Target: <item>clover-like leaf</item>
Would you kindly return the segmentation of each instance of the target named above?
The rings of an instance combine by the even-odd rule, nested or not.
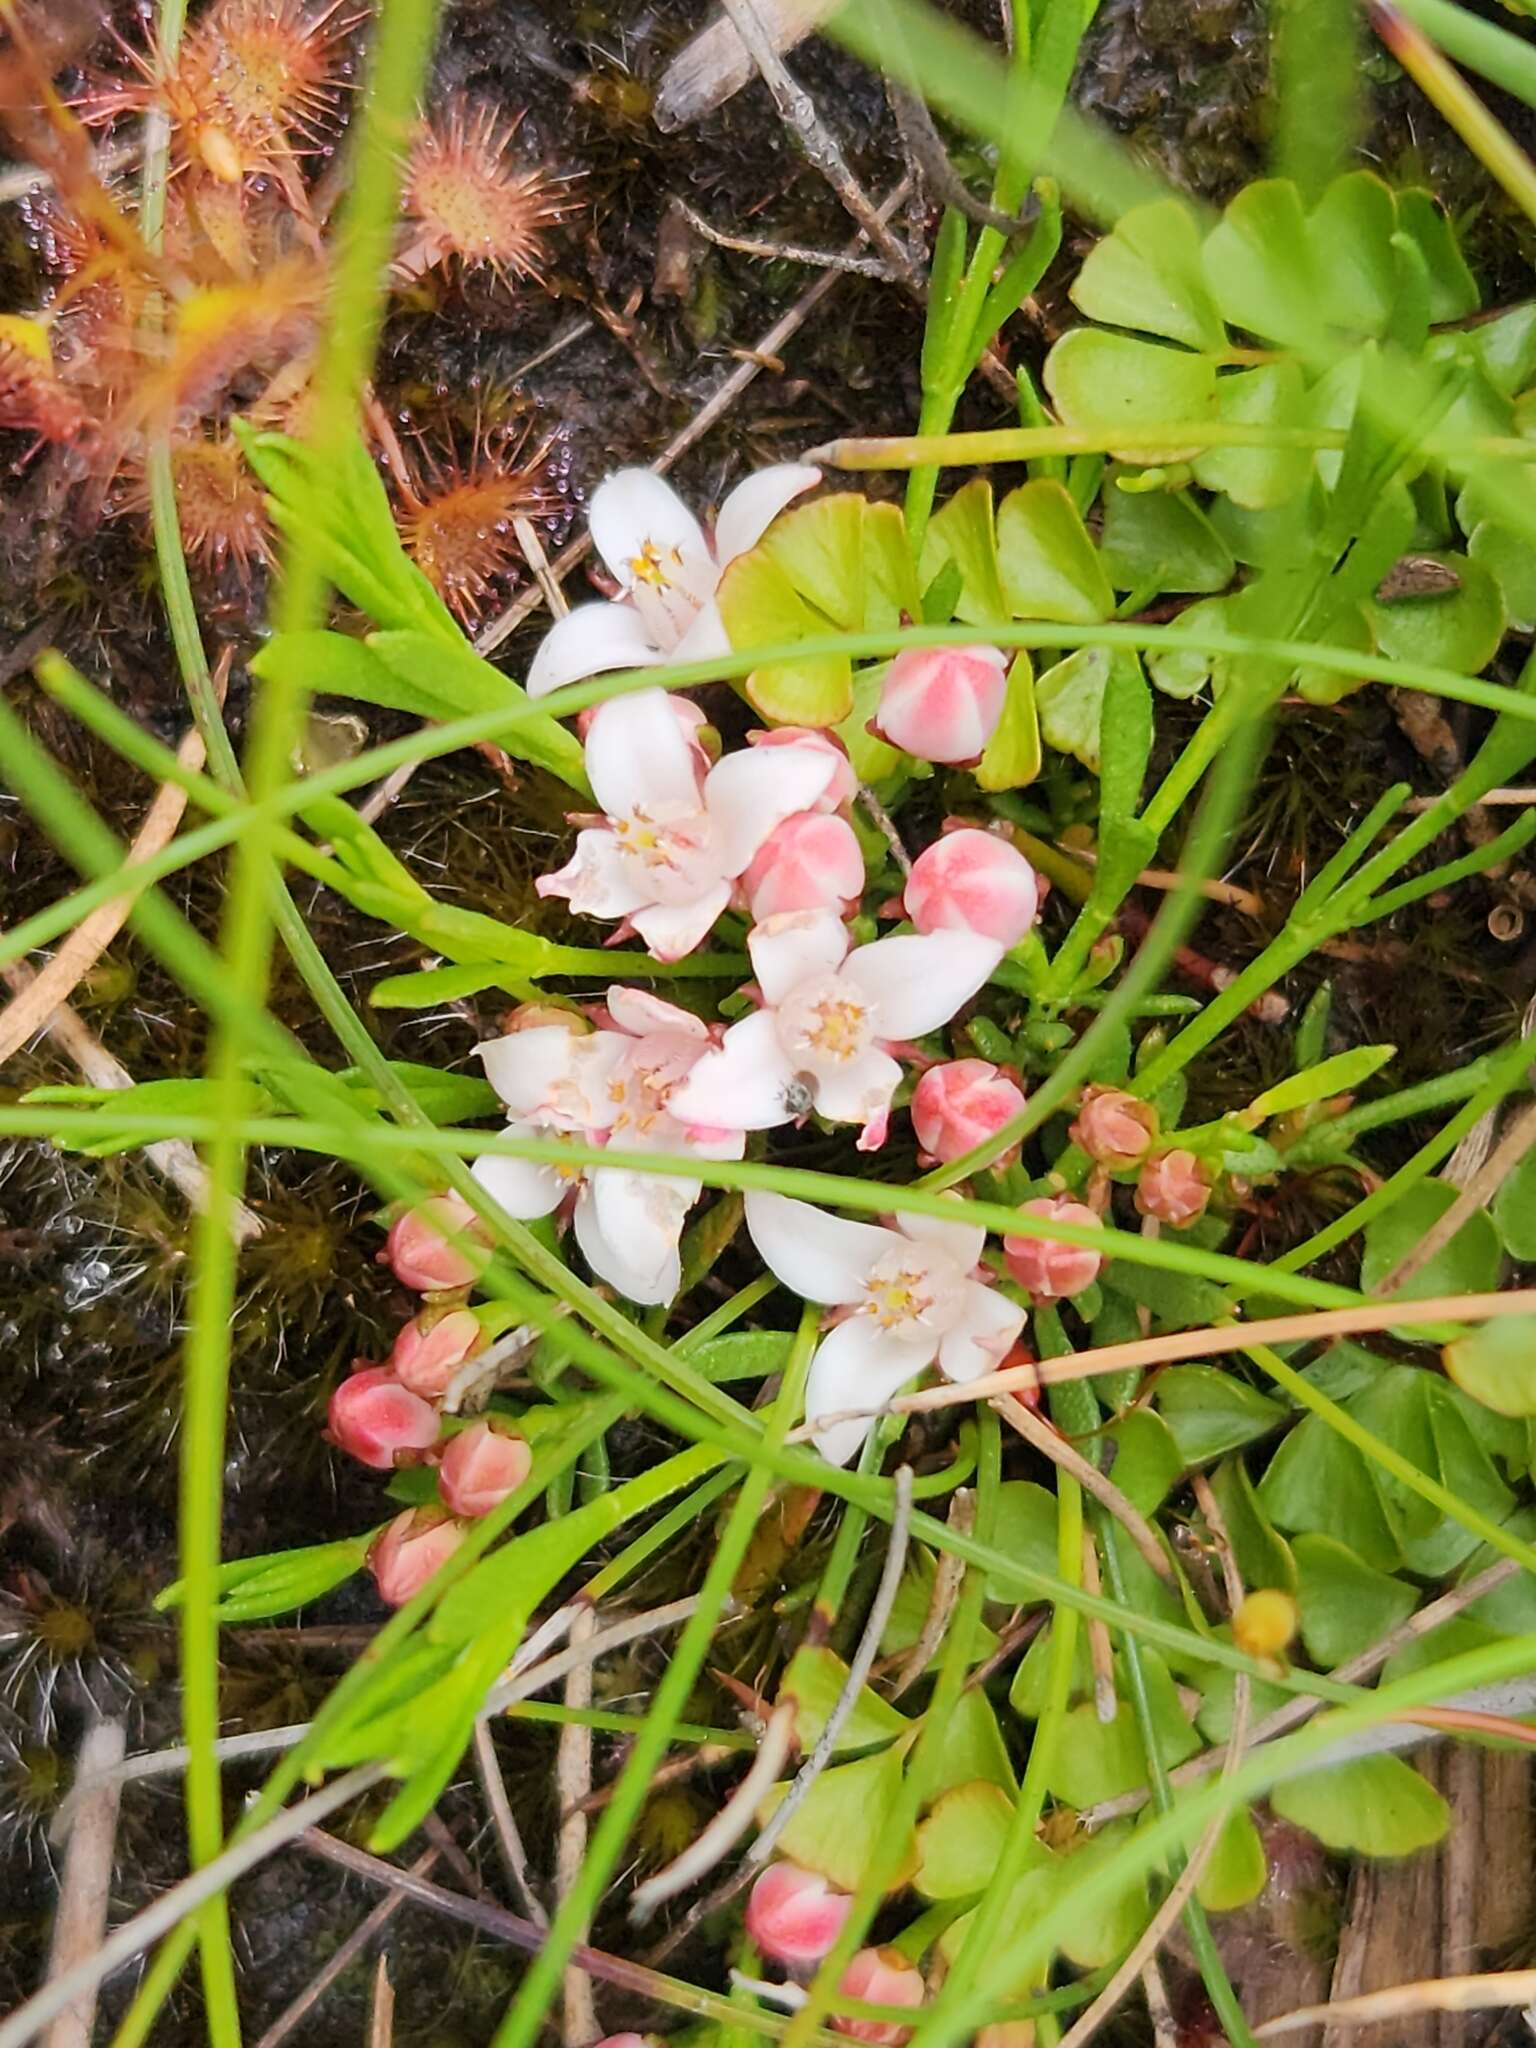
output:
[[[1071,754],[1096,774],[1099,769],[1103,704],[1112,661],[1111,651],[1104,648],[1081,648],[1042,673],[1036,684],[1036,698],[1043,737],[1059,751]]]
[[[1088,254],[1069,294],[1087,318],[1108,326],[1134,329],[1178,342],[1198,351],[1220,351],[1226,344],[1225,328],[1201,272],[1199,227],[1188,206],[1171,197],[1128,210]]]
[[[803,1752],[814,1748],[848,1676],[848,1666],[825,1646],[800,1648],[785,1671],[780,1686],[781,1697],[793,1697],[796,1702],[796,1739]],[[910,1730],[906,1718],[868,1687],[864,1687],[838,1733],[833,1753],[852,1751],[890,1743]]]
[[[824,636],[830,630],[829,622],[816,614],[799,592],[781,563],[760,546],[737,558],[724,571],[717,595],[721,614],[733,648],[742,651]],[[825,656],[765,665],[750,672],[744,688],[750,702],[772,722],[830,726],[848,715],[853,703],[851,664],[846,656]]]
[[[1309,240],[1315,253],[1317,275],[1322,288],[1320,315],[1332,326],[1367,335],[1381,335],[1390,320],[1398,287],[1392,239],[1398,228],[1397,204],[1391,191],[1377,175],[1361,170],[1336,177],[1322,194],[1308,221]]]
[[[1113,592],[1098,553],[1065,486],[1051,479],[1034,479],[1007,495],[998,510],[996,526],[997,553],[1002,589],[1009,610],[1014,616],[1068,623],[1096,623],[1108,617],[1114,608]]]
[[[890,1817],[902,1791],[903,1759],[899,1748],[889,1747],[869,1757],[828,1768],[817,1778],[780,1838],[779,1847],[786,1858],[821,1875],[843,1891],[855,1891],[877,1854],[889,1852]],[[905,1883],[916,1865],[916,1839],[909,1837],[893,1873],[893,1883]],[[787,1783],[772,1787],[759,1808],[759,1823],[765,1825],[788,1791]]]
[[[1298,338],[1317,314],[1321,293],[1308,226],[1296,185],[1286,179],[1267,179],[1248,184],[1232,200],[1202,246],[1204,280],[1222,314],[1233,325],[1263,337],[1282,340]]]
[[[806,602],[841,631],[853,630],[863,624],[865,601],[864,581],[865,561],[864,526],[866,499],[857,492],[841,492],[823,496],[784,512],[775,519],[756,549],[777,565]]]
[[[1226,589],[1235,571],[1234,556],[1186,491],[1129,491],[1117,487],[1118,478],[1113,476],[1104,494],[1103,563],[1112,583],[1119,589],[1136,592],[1147,599],[1164,592],[1211,594]]]
[[[1459,1190],[1442,1180],[1420,1181],[1365,1227],[1360,1284],[1368,1292],[1376,1292],[1402,1260],[1418,1247],[1427,1233],[1456,1202]],[[1501,1249],[1498,1234],[1487,1214],[1479,1210],[1470,1215],[1448,1242],[1402,1288],[1394,1290],[1394,1299],[1419,1300],[1438,1296],[1491,1291],[1497,1284]],[[1417,1341],[1434,1341],[1418,1332]]]
[[[1299,1534],[1291,1544],[1297,1570],[1301,1636],[1309,1657],[1320,1668],[1329,1670],[1389,1631],[1414,1611],[1418,1601],[1417,1589],[1401,1579],[1376,1569],[1350,1548],[1331,1537],[1317,1533]]]
[[[965,485],[931,518],[924,535],[918,575],[925,590],[949,563],[953,563],[960,575],[960,588],[951,614],[966,623],[981,624],[1005,619],[1010,615],[1000,578],[991,484],[985,478],[975,478]]]
[[[1271,1790],[1270,1805],[1279,1816],[1315,1835],[1328,1849],[1374,1857],[1402,1857],[1439,1842],[1448,1830],[1450,1814],[1444,1799],[1421,1775],[1395,1756],[1372,1756],[1286,1780]]]
[[[1201,452],[1201,443],[1176,438],[1149,444],[1140,438],[1132,445],[1118,445],[1113,438],[1117,429],[1153,430],[1197,425],[1215,414],[1217,373],[1213,359],[1164,345],[1089,328],[1071,330],[1054,344],[1044,366],[1044,379],[1058,415],[1070,426],[1104,430],[1115,457],[1136,463],[1168,463],[1189,460]]]
[[[1195,458],[1193,475],[1204,488],[1223,493],[1242,507],[1261,511],[1287,502],[1306,486],[1312,467],[1311,451],[1304,447],[1229,446],[1210,448]],[[1216,416],[1225,424],[1272,428],[1298,428],[1307,425],[1304,382],[1298,365],[1286,358],[1275,362],[1217,377]]]
[[[1488,519],[1477,524],[1467,542],[1469,558],[1496,578],[1510,626],[1517,632],[1528,633],[1536,629],[1536,552],[1527,541]]]
[[[1494,1222],[1506,1248],[1512,1256],[1523,1261],[1536,1261],[1536,1152],[1530,1152],[1505,1179],[1494,1198],[1491,1211]]]

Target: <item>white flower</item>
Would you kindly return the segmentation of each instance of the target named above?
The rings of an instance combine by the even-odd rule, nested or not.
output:
[[[764,1007],[728,1029],[721,1048],[700,1060],[674,1101],[674,1113],[694,1121],[747,1131],[771,1128],[811,1110],[832,1121],[861,1123],[860,1149],[874,1149],[883,1143],[888,1112],[902,1069],[881,1041],[902,1041],[939,1028],[983,985],[1003,955],[997,943],[976,934],[949,930],[884,939],[849,951],[849,934],[834,911],[808,911],[775,915],[753,929],[747,942]]]
[[[849,1311],[823,1339],[811,1363],[806,1392],[806,1420],[814,1426],[824,1417],[877,1408],[934,1362],[950,1381],[967,1382],[995,1369],[1021,1334],[1025,1314],[1017,1305],[973,1277],[987,1233],[968,1223],[910,1214],[899,1217],[897,1229],[845,1220],[788,1197],[755,1191],[746,1195],[746,1221],[755,1246],[774,1276],[802,1298]],[[870,1421],[831,1422],[815,1432],[818,1449],[833,1464],[847,1464],[868,1435]]]
[[[752,475],[729,494],[720,508],[712,547],[694,516],[668,484],[647,469],[624,469],[607,478],[594,493],[588,514],[593,546],[623,590],[619,600],[581,605],[556,622],[534,655],[527,678],[527,691],[536,698],[567,684],[613,670],[720,656],[732,651],[714,597],[724,567],[754,545],[789,501],[820,483],[820,471],[808,465],[776,465]]]
[[[775,828],[793,814],[810,809],[840,772],[834,752],[810,745],[754,747],[727,756],[709,768],[678,712],[679,700],[654,687],[609,700],[594,711],[585,739],[585,768],[606,817],[578,833],[573,859],[562,870],[538,879],[539,894],[566,896],[577,914],[622,920],[621,933],[633,928],[659,960],[677,960],[700,943],[730,901],[735,884]]]
[[[670,1097],[693,1064],[713,1043],[708,1025],[687,1012],[641,991],[612,987],[606,1003],[614,1028],[576,1034],[558,1025],[520,1030],[477,1047],[488,1077],[509,1108],[509,1135],[532,1137],[574,1132],[622,1150],[691,1153],[705,1159],[740,1159],[746,1142],[739,1131],[705,1130],[680,1122],[670,1112]],[[577,1241],[592,1270],[632,1301],[648,1305],[671,1302],[680,1284],[679,1238],[688,1211],[703,1190],[700,1181],[609,1167],[559,1166],[486,1155],[473,1167],[474,1175],[509,1214],[524,1221],[551,1214],[574,1192],[573,1224]]]

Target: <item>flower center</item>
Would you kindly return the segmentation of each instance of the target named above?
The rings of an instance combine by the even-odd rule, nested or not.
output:
[[[718,865],[711,855],[712,830],[707,812],[678,805],[649,808],[637,805],[629,815],[610,820],[620,849],[644,869],[647,884],[656,902],[686,902],[719,880]]]
[[[882,1329],[902,1339],[928,1338],[947,1326],[958,1309],[960,1278],[952,1260],[915,1246],[892,1248],[874,1264],[863,1282],[865,1297],[857,1312],[874,1317]]]
[[[649,538],[642,543],[640,552],[628,560],[627,566],[636,584],[660,591],[668,590],[681,581],[684,566],[681,552],[674,546],[663,548]]]
[[[858,1059],[868,1048],[873,1036],[873,1014],[867,1000],[852,982],[832,974],[809,979],[792,990],[778,1010],[779,1034],[789,1056],[835,1067],[845,1066]]]

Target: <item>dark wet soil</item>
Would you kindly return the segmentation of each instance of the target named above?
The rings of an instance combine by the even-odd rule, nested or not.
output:
[[[558,447],[547,544],[566,537],[585,493],[616,462],[650,460],[810,281],[804,268],[694,245],[682,297],[654,291],[657,233],[672,193],[731,231],[839,248],[851,231],[839,204],[804,167],[758,88],[684,134],[664,139],[647,119],[650,86],[701,10],[692,4],[605,6],[489,0],[457,8],[447,28],[438,79],[527,109],[522,144],[573,174],[580,207],[555,244],[546,290],[430,286],[391,318],[377,384],[386,404],[425,432],[463,431],[485,393],[508,392]],[[20,1999],[40,1978],[55,1884],[45,1829],[88,1715],[125,1711],[133,1749],[175,1738],[174,1642],[147,1599],[173,1575],[178,1340],[184,1317],[186,1212],[140,1160],[82,1161],[0,1140],[0,2007]],[[233,1365],[226,1548],[236,1555],[353,1531],[377,1516],[377,1484],[327,1451],[318,1434],[328,1390],[356,1357],[378,1356],[409,1306],[377,1264],[370,1196],[338,1168],[259,1156],[250,1196],[269,1233],[245,1258]],[[1193,189],[1221,198],[1263,166],[1266,55],[1258,8],[1240,0],[1105,0],[1084,65],[1080,96]],[[42,621],[80,667],[165,738],[186,718],[142,534],[126,523],[76,532],[57,464],[9,476],[0,521],[0,657]],[[708,503],[743,473],[842,431],[899,431],[915,418],[920,314],[895,288],[850,276],[676,472],[683,490]],[[1334,965],[1343,1037],[1399,1044],[1398,1084],[1441,1071],[1505,1035],[1531,982],[1531,951],[1490,940],[1481,885],[1380,935],[1366,961]],[[1374,692],[1335,709],[1286,712],[1236,871],[1281,918],[1301,880],[1394,774],[1434,787]],[[512,793],[468,756],[424,768],[383,824],[390,842],[447,896],[509,918],[528,917],[561,802],[535,775]],[[234,1904],[248,2038],[255,2039],[375,1902],[356,1881],[291,1855],[236,1889]],[[507,1953],[406,1909],[391,1936],[401,2043],[486,2041],[517,1974]],[[80,1010],[113,1053],[143,1080],[195,1071],[204,1027],[167,975],[120,941],[79,993]],[[1432,119],[1373,57],[1380,158],[1482,208],[1471,237],[1500,295],[1523,290],[1528,237]],[[368,1012],[368,984],[413,962],[413,950],[307,886],[298,900],[383,1045],[397,1055],[459,1064],[483,1029],[470,1007],[414,1021]],[[229,1636],[225,1701],[231,1729],[301,1719],[345,1664],[347,1638],[251,1628]],[[811,48],[795,66],[870,189],[883,193],[901,173],[882,96],[867,74],[833,51]],[[165,1785],[126,1794],[115,1908],[125,1914],[181,1873],[180,1806]],[[144,787],[8,673],[6,690],[125,838],[142,816]],[[57,897],[72,879],[9,795],[0,795],[0,916],[12,923]],[[536,1870],[549,1864],[552,1730],[521,1727],[499,1738]],[[1284,1035],[1253,1023],[1194,1078],[1201,1102],[1222,1107],[1281,1069]],[[301,2047],[363,2039],[370,1964],[357,1964],[290,2038]],[[199,589],[209,641],[249,652],[263,596],[228,575]],[[456,1789],[441,1817],[490,1893],[503,1885],[477,1800]],[[15,208],[0,216],[0,283],[19,306],[37,292],[36,255]],[[1247,958],[1265,934],[1234,914],[1207,919],[1199,943],[1219,963]],[[370,1590],[354,1585],[316,1610],[316,1629],[344,1632],[379,1618]],[[172,893],[206,930],[218,915],[220,878],[212,867],[176,880]],[[46,1044],[10,1064],[6,1090],[76,1078]],[[329,1051],[295,978],[280,969],[274,1006],[318,1051]],[[708,1806],[708,1779],[674,1793],[647,1823],[658,1839]],[[168,2048],[202,2038],[190,1979],[155,2032]],[[656,1674],[643,1654],[611,1681],[618,1698],[641,1698]],[[1071,253],[1040,295],[1046,326],[1062,312]],[[584,318],[585,336],[531,371],[523,367]],[[614,2002],[603,2007],[610,2027],[656,2020]],[[514,672],[540,630],[532,622],[507,649]],[[618,1432],[615,1465],[655,1454]],[[997,418],[985,391],[968,400],[968,424]],[[1164,706],[1165,745],[1174,747],[1184,709]],[[238,725],[245,691],[237,660],[229,710]],[[686,1575],[686,1555],[643,1591]],[[615,1747],[598,1738],[600,1779]]]

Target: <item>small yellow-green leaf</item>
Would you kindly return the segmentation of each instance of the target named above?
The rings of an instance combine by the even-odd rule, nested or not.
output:
[[[919,566],[919,580],[926,589],[951,561],[961,577],[960,592],[954,606],[954,616],[966,623],[981,624],[1006,619],[1009,615],[1000,578],[991,484],[984,478],[975,478],[965,485],[932,517],[925,532]]]
[[[1104,1969],[1123,1955],[1140,1935],[1149,1917],[1146,1877],[1131,1878],[1108,1897],[1096,1900],[1094,1911],[1078,1915],[1062,1938],[1062,1953],[1082,1970]],[[1133,1832],[1133,1822],[1114,1822],[1074,1843],[1062,1859],[1062,1880],[1071,1885],[1090,1882],[1093,1874],[1116,1856]]]
[[[904,1760],[897,1748],[888,1748],[872,1756],[824,1770],[788,1824],[778,1846],[786,1858],[827,1878],[829,1882],[848,1892],[856,1890],[878,1851],[889,1852],[891,1815],[900,1796]],[[916,1839],[909,1836],[892,1874],[892,1884],[906,1883],[916,1862]],[[772,1787],[759,1809],[759,1822],[764,1825],[786,1795],[787,1783]]]
[[[1273,1788],[1269,1801],[1276,1814],[1313,1834],[1330,1849],[1375,1857],[1402,1857],[1442,1840],[1449,1826],[1449,1810],[1443,1798],[1422,1776],[1396,1757],[1374,1755],[1287,1780]]]
[[[803,1753],[814,1747],[848,1676],[848,1666],[829,1649],[806,1647],[797,1652],[782,1676],[780,1695],[796,1700],[796,1739]],[[864,1749],[887,1743],[909,1731],[907,1719],[866,1686],[839,1732],[833,1753]]]
[[[1095,623],[1108,617],[1114,608],[1113,592],[1100,559],[1066,486],[1051,479],[1034,479],[1007,495],[997,513],[997,549],[1002,588],[1009,609],[1015,616],[1069,623]]]
[[[1141,330],[1201,350],[1221,350],[1226,342],[1225,328],[1201,273],[1199,228],[1189,208],[1172,197],[1133,208],[1121,216],[1111,234],[1100,239],[1085,260],[1069,295],[1085,316],[1104,325]]]
[[[1204,280],[1228,322],[1262,337],[1283,340],[1300,337],[1316,319],[1321,294],[1307,224],[1296,186],[1286,179],[1257,180],[1240,190],[1202,246]]]
[[[1188,461],[1201,452],[1201,443],[1172,435],[1168,441],[1115,443],[1116,429],[1175,429],[1202,423],[1215,413],[1216,369],[1210,357],[1084,327],[1069,332],[1054,344],[1044,365],[1044,380],[1058,415],[1071,427],[1106,430],[1112,455],[1140,464]]]
[[[1113,656],[1107,648],[1079,648],[1039,677],[1035,690],[1042,734],[1048,743],[1059,751],[1071,754],[1096,774],[1099,770],[1102,711]]]
[[[1499,1414],[1514,1417],[1536,1416],[1536,1315],[1496,1320],[1445,1346],[1442,1355],[1449,1378],[1469,1397]]]
[[[873,631],[916,620],[921,614],[921,591],[901,507],[889,502],[866,503],[863,526],[864,556],[864,628]]]
[[[934,1900],[970,1897],[985,1890],[1002,1854],[1014,1813],[1014,1802],[1000,1786],[987,1780],[959,1784],[943,1794],[917,1828],[918,1867],[913,1882],[922,1895]]]
[[[839,628],[852,631],[864,623],[864,496],[855,492],[839,492],[790,509],[775,519],[758,549],[780,568],[803,599]]]
[[[1288,501],[1304,488],[1311,472],[1312,454],[1306,447],[1227,446],[1209,449],[1194,460],[1195,479],[1205,488],[1226,494],[1235,503],[1249,509],[1267,509]],[[1305,390],[1300,367],[1288,358],[1256,368],[1218,377],[1216,388],[1217,415],[1223,423],[1260,427],[1290,428],[1306,425]]]
[[[1231,551],[1186,491],[1133,492],[1115,487],[1119,479],[1113,477],[1104,497],[1102,563],[1114,587],[1149,597],[1164,592],[1212,594],[1227,588],[1236,566]]]
[[[1318,275],[1322,288],[1321,317],[1335,326],[1363,334],[1380,335],[1388,324],[1398,289],[1391,239],[1398,226],[1396,201],[1386,183],[1368,171],[1354,171],[1333,179],[1314,208],[1308,224],[1310,242],[1317,253]]]
[[[1007,691],[1002,716],[975,770],[977,783],[984,791],[995,792],[1026,786],[1036,780],[1043,762],[1039,718],[1035,699],[1033,665],[1026,649],[1017,651],[1010,665]]]
[[[783,567],[760,546],[729,564],[720,582],[718,597],[722,618],[733,648],[741,651],[823,636],[830,630],[828,622],[815,614],[801,596]],[[851,664],[846,657],[833,656],[768,665],[751,672],[744,687],[750,702],[771,721],[819,726],[833,724],[847,715],[852,706]]]

